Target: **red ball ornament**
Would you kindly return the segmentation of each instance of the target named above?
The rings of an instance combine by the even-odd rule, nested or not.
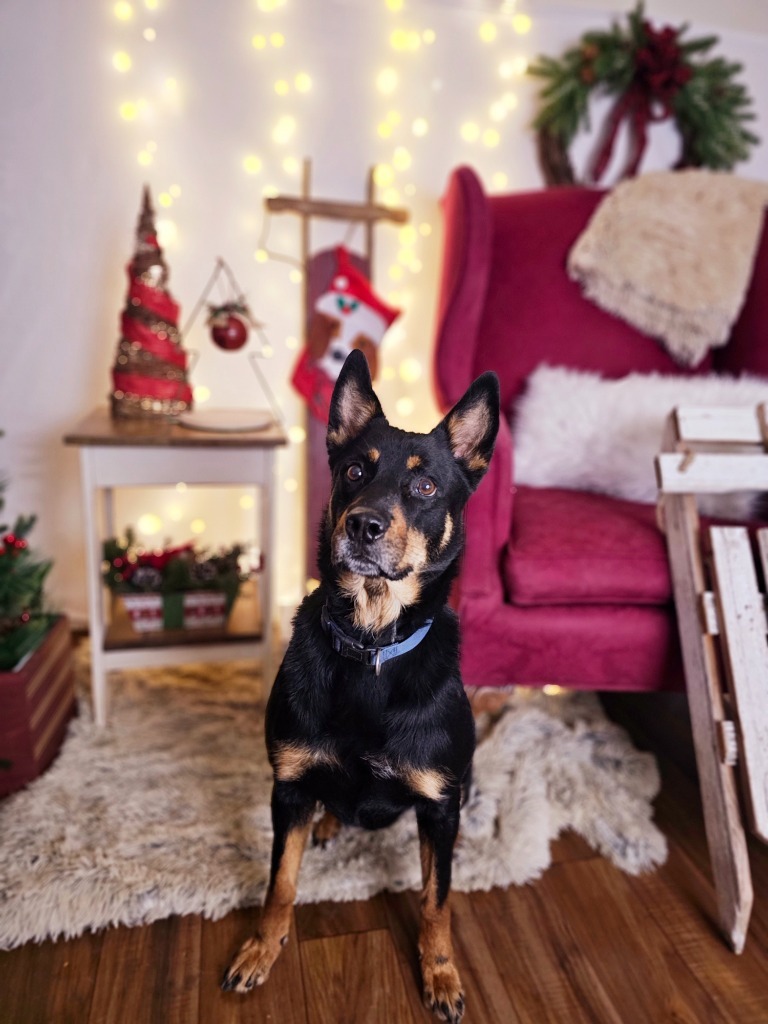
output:
[[[227,351],[235,351],[240,349],[247,343],[249,332],[248,312],[247,308],[238,303],[230,303],[223,306],[209,308],[208,324],[210,328],[212,341],[221,349]]]

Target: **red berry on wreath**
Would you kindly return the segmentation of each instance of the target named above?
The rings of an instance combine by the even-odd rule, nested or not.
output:
[[[243,347],[248,340],[250,316],[247,307],[241,303],[228,303],[221,306],[209,306],[208,324],[210,328],[212,341],[221,349],[227,351],[236,351]]]

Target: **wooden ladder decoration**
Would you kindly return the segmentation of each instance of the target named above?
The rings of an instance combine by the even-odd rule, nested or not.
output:
[[[361,203],[313,198],[311,194],[311,160],[305,159],[302,165],[302,181],[301,196],[280,195],[269,197],[265,200],[265,206],[270,213],[293,213],[301,219],[301,253],[300,258],[304,274],[303,307],[302,324],[306,326],[310,316],[308,267],[311,256],[310,228],[312,219],[317,218],[363,224],[365,231],[363,254],[367,262],[369,276],[373,271],[374,245],[374,228],[378,222],[406,223],[410,216],[406,209],[385,206],[375,202],[374,167],[369,170],[366,187],[366,201]]]
[[[306,341],[312,314],[313,292],[310,271],[312,259],[311,232],[312,222],[316,219],[345,222],[364,227],[364,241],[361,254],[368,277],[373,278],[374,248],[374,229],[379,223],[405,224],[409,219],[409,210],[378,204],[375,198],[374,168],[370,168],[367,177],[365,202],[354,202],[314,198],[311,193],[311,161],[305,158],[302,169],[301,194],[297,196],[283,195],[267,197],[265,205],[270,214],[290,213],[299,217],[301,224],[300,260],[303,273],[301,325],[303,334]],[[325,443],[325,425],[306,413],[305,419],[308,441],[306,451],[306,528],[304,558],[308,579],[316,574],[314,551],[317,531],[318,501],[321,507],[330,492],[330,478],[328,473]]]
[[[754,408],[676,408],[669,417],[661,454],[655,459],[660,492],[660,515],[667,541],[707,836],[715,885],[719,922],[734,952],[743,951],[753,903],[753,890],[743,816],[755,836],[768,843],[768,624],[765,599],[758,578],[768,581],[768,529],[757,529],[757,567],[748,530],[743,526],[709,527],[709,553],[705,552],[695,495],[768,490],[768,424],[765,405]]]

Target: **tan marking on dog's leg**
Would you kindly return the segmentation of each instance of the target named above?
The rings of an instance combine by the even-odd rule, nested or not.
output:
[[[407,460],[407,468],[410,470],[417,468],[421,465],[421,457],[417,455],[410,455]]]
[[[403,773],[404,782],[409,788],[420,795],[432,800],[439,800],[443,793],[446,783],[445,776],[436,769],[418,768],[412,767],[406,769]]]
[[[318,845],[324,848],[337,836],[342,826],[338,818],[330,812],[326,810],[323,816],[314,826],[312,830],[312,837],[313,845]]]
[[[227,990],[244,993],[266,981],[270,971],[282,948],[288,940],[299,868],[312,821],[306,823],[291,830],[286,837],[283,852],[276,875],[271,881],[262,915],[259,933],[244,943],[234,958],[227,971],[225,986]]]
[[[420,841],[420,854],[423,883],[419,937],[419,949],[425,1006],[436,1014],[439,1019],[459,1024],[463,1015],[465,998],[459,975],[454,962],[451,935],[451,917],[448,897],[439,907],[437,901],[437,882],[434,851],[430,843],[422,837]]]
[[[273,753],[274,769],[275,777],[281,781],[294,781],[300,778],[307,770],[319,764],[331,765],[338,764],[338,760],[332,753],[319,749],[313,749],[302,744],[285,743],[277,745]]]

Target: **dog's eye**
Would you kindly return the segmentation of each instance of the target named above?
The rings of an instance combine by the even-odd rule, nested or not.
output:
[[[420,495],[427,497],[431,497],[436,493],[437,487],[435,483],[431,478],[423,477],[417,482],[417,489]]]
[[[348,480],[352,482],[358,482],[363,476],[363,469],[361,465],[357,463],[353,463],[347,468],[346,475]]]

